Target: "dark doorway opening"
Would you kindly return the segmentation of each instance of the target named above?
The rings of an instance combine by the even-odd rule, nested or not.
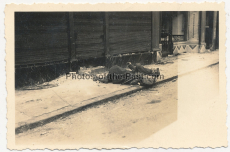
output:
[[[173,49],[172,36],[172,12],[162,12],[161,15],[161,32],[160,36],[161,34],[160,44],[162,44],[162,57],[168,56],[168,55],[173,53]]]
[[[215,45],[217,50],[218,48],[219,50],[219,10],[217,13],[217,19],[216,32],[216,45]]]
[[[206,49],[210,49],[212,45],[212,35],[213,31],[212,33],[213,29],[213,18],[214,12],[212,11],[207,11],[206,14],[206,28],[205,37]]]

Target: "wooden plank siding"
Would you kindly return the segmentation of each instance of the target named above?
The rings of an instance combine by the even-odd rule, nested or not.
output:
[[[76,59],[80,59],[97,58],[104,57],[105,53],[104,46],[104,38],[103,27],[104,13],[100,12],[74,12],[73,14],[74,22],[74,26],[76,54]]]
[[[111,56],[122,54],[132,53],[145,52],[151,51],[151,12],[110,12],[109,15],[109,51]]]
[[[71,61],[75,61],[88,60],[94,58],[104,58],[107,56],[115,56],[119,54],[128,54],[146,52],[151,51],[151,12],[54,12],[15,12],[15,65],[25,65],[32,64],[32,65],[49,62],[64,61],[62,60]]]
[[[51,62],[67,60],[69,59],[68,47],[67,14],[68,13],[60,12],[51,13],[47,12],[16,12],[15,15],[15,65],[24,65]]]

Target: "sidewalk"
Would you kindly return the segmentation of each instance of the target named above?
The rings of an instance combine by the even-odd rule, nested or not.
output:
[[[135,86],[115,84],[107,83],[109,84],[97,83],[91,79],[87,80],[81,79],[66,79],[66,76],[63,76],[49,83],[50,84],[54,84],[57,86],[51,88],[36,90],[15,90],[15,102],[16,106],[15,115],[15,123],[16,133],[22,132],[50,122],[62,117],[64,117],[82,110],[90,106],[111,100],[115,99],[118,97],[132,93],[142,89],[144,89],[144,87],[136,85]],[[181,75],[186,74],[193,71],[198,70],[219,62],[219,51],[213,51],[215,52],[201,54],[195,53],[186,53],[176,56],[172,56],[162,59],[162,64],[152,65],[147,65],[144,67],[150,68],[154,68],[159,67],[162,75],[164,75],[164,79],[158,80],[156,85],[160,83],[166,82],[174,79]]]

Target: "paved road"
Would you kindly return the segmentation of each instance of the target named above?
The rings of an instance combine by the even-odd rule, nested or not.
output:
[[[96,106],[81,112],[77,113],[66,118],[63,118],[38,128],[16,135],[16,144],[74,144],[87,145],[107,143],[108,144],[132,144],[137,143],[146,139],[158,131],[166,127],[177,120],[178,83],[177,79],[172,81],[159,85],[147,90],[140,91],[134,94],[109,102],[105,104]],[[215,88],[208,92],[213,94],[210,97],[218,92],[218,65],[215,66],[198,71],[188,75],[184,75],[183,77],[179,77],[180,81],[183,81],[185,86],[192,89],[192,87],[195,91],[190,93],[191,97],[197,94],[197,92],[203,93],[211,88]]]

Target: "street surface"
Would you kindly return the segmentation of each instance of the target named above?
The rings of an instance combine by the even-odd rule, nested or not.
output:
[[[101,144],[106,143],[111,145],[120,144],[124,145],[127,144],[134,144],[142,141],[149,137],[158,131],[177,121],[178,95],[178,81],[176,78],[175,80],[159,85],[149,89],[140,91],[136,93],[118,99],[113,101],[110,101],[102,105],[95,106],[86,110],[55,121],[41,127],[16,135],[16,144],[60,144],[67,144],[88,145]],[[211,67],[201,70],[179,77],[179,82],[183,82],[183,88],[190,88],[187,90],[193,90],[188,93],[187,98],[201,94],[205,95],[205,97],[211,98],[218,96],[219,64]]]

